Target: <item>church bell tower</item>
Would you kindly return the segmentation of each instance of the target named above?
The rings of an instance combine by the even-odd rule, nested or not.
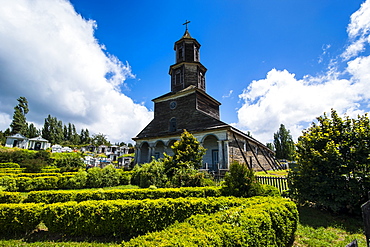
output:
[[[169,73],[171,77],[171,92],[177,92],[186,88],[192,85],[204,91],[206,90],[205,83],[205,74],[207,70],[200,62],[200,45],[196,39],[192,38],[187,28],[185,32],[181,39],[175,42],[174,49],[176,53],[176,63],[170,67]]]

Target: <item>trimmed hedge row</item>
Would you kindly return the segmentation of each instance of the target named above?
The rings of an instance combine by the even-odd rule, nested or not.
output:
[[[247,199],[222,197],[212,198],[179,198],[175,199],[169,198],[165,198],[153,200],[148,199],[144,200],[126,200],[104,201],[93,201],[58,203],[45,205],[42,216],[43,221],[48,228],[49,232],[62,233],[77,236],[101,236],[122,235],[131,237],[140,235],[148,232],[161,230],[178,221],[182,221],[194,214],[211,213],[230,207],[241,205]]]
[[[100,189],[92,191],[57,191],[59,190],[32,191],[23,196],[23,198],[19,192],[0,192],[0,203],[13,203],[17,202],[32,203],[47,203],[47,204],[60,202],[96,200],[119,200],[117,199],[130,200],[157,199],[164,198],[195,197],[201,198],[202,197],[217,197],[222,196],[221,187],[183,187],[181,188],[170,188],[148,189],[128,189],[122,190],[118,189],[112,190],[104,190]],[[267,196],[275,196],[279,195],[278,190],[274,187],[267,185],[262,185],[264,192],[260,195]]]
[[[119,200],[117,199],[130,200],[157,199],[164,198],[194,197],[217,197],[221,196],[221,192],[220,187],[184,187],[182,188],[173,188],[151,189],[126,189],[104,190],[100,189],[92,191],[60,191],[56,190],[36,191],[32,191],[23,196],[20,192],[10,192],[0,191],[0,203],[18,203],[22,202],[27,203],[46,203],[48,204],[60,202],[76,201],[80,202],[90,200]]]
[[[286,199],[278,198],[251,198],[242,206],[236,207],[209,215],[197,215],[193,216],[182,223],[175,223],[163,231],[150,233],[138,237],[122,243],[122,246],[128,247],[135,246],[237,246],[259,246],[263,247],[270,246],[288,246],[292,243],[297,226],[298,218],[298,212],[294,203]]]
[[[107,190],[85,191],[33,191],[29,193],[25,202],[50,203],[73,201],[102,200],[116,200],[120,199],[127,200],[134,200],[153,199],[168,198],[191,197],[218,197],[222,195],[219,187],[184,187],[182,188],[172,188],[150,189],[143,189]]]
[[[194,226],[193,235],[203,230],[216,238],[220,238],[224,241],[237,241],[242,243],[246,241],[257,242],[266,238],[270,241],[274,241],[278,244],[272,246],[282,246],[289,241],[296,228],[297,220],[297,214],[295,204],[285,199],[276,197],[272,198],[267,197],[249,198],[221,197],[208,198],[187,198],[147,200],[125,200],[73,202],[49,204],[36,203],[22,204],[0,204],[0,229],[4,229],[0,234],[7,236],[28,233],[34,229],[40,222],[44,223],[50,233],[66,234],[72,236],[114,236],[134,237],[150,232],[163,230],[176,222],[183,222],[192,215],[203,214],[207,215],[194,217],[187,221],[189,225],[180,230],[184,233],[182,238],[186,239],[187,229]],[[134,245],[135,241],[147,241],[155,239],[168,238],[168,236],[158,233],[155,238],[149,234],[142,239],[136,238],[129,246],[157,246],[155,245]],[[223,214],[207,216],[221,210],[225,210]],[[257,217],[261,213],[254,213],[251,208],[263,211],[262,215]],[[166,234],[173,234],[170,227]],[[199,219],[206,219],[203,223],[199,223]],[[235,210],[229,208],[243,206]]]
[[[8,163],[0,163],[0,168],[20,168],[20,165],[16,163],[10,162],[6,162]]]
[[[182,221],[194,214],[203,213],[212,213],[225,208],[241,205],[247,199],[228,197],[210,197],[208,198],[165,198],[153,200],[148,199],[144,200],[123,200],[101,201],[86,201],[78,203],[74,201],[63,203],[48,204],[38,203],[16,204],[0,204],[0,229],[8,229],[5,231],[0,231],[0,234],[21,234],[32,231],[39,223],[43,222],[51,233],[62,233],[77,236],[105,236],[115,234],[115,235],[136,236],[151,231],[160,230],[172,224],[176,221]]]
[[[0,227],[1,231],[0,234],[6,236],[10,235],[23,234],[28,233],[35,229],[36,226],[42,221],[41,217],[41,213],[43,209],[43,204],[38,204],[30,203],[28,204],[0,204]]]
[[[0,203],[19,203],[23,201],[23,197],[21,193],[19,192],[8,192],[0,191]]]
[[[92,168],[87,171],[57,173],[22,173],[18,174],[12,173],[6,173],[0,174],[0,186],[4,186],[6,191],[17,191],[24,192],[36,190],[65,189],[71,189],[94,188],[107,187],[130,184],[132,173],[113,168],[106,168],[102,169],[98,168],[96,169]]]

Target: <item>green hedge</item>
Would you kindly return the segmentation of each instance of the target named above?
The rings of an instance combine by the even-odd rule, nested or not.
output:
[[[95,200],[115,200],[119,199],[130,200],[156,199],[165,198],[194,197],[217,197],[222,196],[220,187],[183,187],[181,188],[171,188],[149,189],[129,189],[121,190],[117,189],[113,190],[104,190],[100,189],[92,191],[77,191],[69,190],[65,191],[59,190],[30,191],[26,195],[23,202],[28,203],[48,203],[46,204],[61,202]],[[262,196],[279,196],[280,194],[277,188],[267,185],[262,185]],[[47,186],[51,187],[54,177],[44,178],[37,182],[38,188],[43,189],[47,188]],[[21,202],[19,201],[15,201],[11,198],[11,194],[14,193],[16,198],[19,192],[7,192],[7,197],[0,195],[0,203],[8,203]],[[22,184],[18,182],[18,186],[21,185],[23,190],[31,190],[34,185],[32,179],[25,179]],[[58,183],[66,183],[63,185],[58,185],[58,187],[66,187],[68,183],[69,179],[66,178],[65,181],[58,180]]]
[[[125,200],[103,201],[93,201],[58,203],[45,205],[42,216],[43,221],[51,233],[62,233],[77,236],[109,236],[113,235],[136,236],[149,232],[161,230],[177,221],[181,222],[192,215],[203,213],[213,213],[219,210],[243,204],[247,199],[227,197],[207,198],[179,198],[175,199],[165,198],[154,200]]]
[[[28,233],[35,229],[37,225],[41,222],[41,212],[43,208],[43,204],[38,204],[30,203],[28,204],[0,204],[0,230],[1,228],[0,234],[5,236],[12,235]]]
[[[283,246],[290,241],[297,224],[297,213],[295,204],[285,199],[276,197],[237,198],[233,197],[210,197],[206,198],[188,198],[144,200],[83,201],[79,203],[74,201],[65,203],[44,204],[40,203],[14,204],[0,204],[0,230],[0,234],[5,236],[29,233],[42,221],[48,229],[49,233],[65,234],[71,236],[116,236],[135,237],[149,232],[160,231],[170,226],[176,222],[183,222],[192,215],[203,214],[207,215],[193,217],[187,221],[184,229],[180,229],[184,234],[183,238],[188,237],[187,229],[194,234],[194,239],[198,238],[197,232],[204,232],[215,238],[219,238],[225,243],[249,241],[260,243],[270,243],[266,241],[275,241],[277,246]],[[157,237],[143,236],[143,240],[169,238],[158,233]],[[207,216],[220,210],[224,212],[215,215]],[[171,231],[175,228],[171,227],[167,230],[167,236]],[[151,245],[141,245],[130,245],[131,246],[149,246]],[[266,212],[261,214],[257,209]],[[142,241],[138,238],[131,241]],[[222,246],[232,246],[227,243]],[[231,207],[240,207],[235,210]],[[192,226],[195,230],[190,229]]]
[[[98,168],[89,169],[88,172],[84,171],[75,172],[53,173],[0,173],[0,186],[4,186],[6,191],[16,191],[25,192],[35,190],[58,189],[73,189],[92,188],[109,187],[129,184],[132,174],[129,172],[122,171],[114,168],[110,166],[102,169]],[[55,175],[55,179],[49,178]],[[98,173],[92,172],[98,170]],[[5,169],[12,169],[10,168],[2,168]],[[93,183],[90,181],[96,181]]]
[[[0,191],[0,203],[19,203],[23,201],[23,198],[20,192],[8,192]]]
[[[0,163],[0,168],[20,168],[20,165],[16,163],[9,162],[7,163]]]
[[[209,215],[197,215],[193,216],[182,223],[177,223],[160,232],[155,232],[140,236],[122,244],[124,247],[139,246],[259,246],[263,247],[268,246],[287,246],[291,245],[294,238],[294,234],[297,228],[298,216],[297,208],[293,202],[280,198],[251,198],[242,206],[229,209]]]
[[[41,203],[50,203],[74,201],[101,200],[115,200],[119,199],[130,200],[155,199],[166,198],[193,197],[217,197],[221,196],[220,187],[184,187],[182,188],[172,188],[150,189],[144,189],[106,190],[84,191],[32,191],[27,194],[27,197],[24,202]]]

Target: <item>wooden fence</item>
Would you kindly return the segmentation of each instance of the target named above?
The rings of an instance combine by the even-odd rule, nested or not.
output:
[[[288,187],[288,183],[287,178],[283,177],[274,177],[256,176],[257,180],[262,184],[267,184],[275,187],[278,188],[281,193],[282,193],[282,191],[290,189]]]

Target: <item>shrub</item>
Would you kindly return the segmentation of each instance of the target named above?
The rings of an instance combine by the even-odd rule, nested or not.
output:
[[[20,165],[16,163],[9,162],[7,163],[0,163],[0,168],[20,168]]]
[[[109,187],[116,186],[120,184],[120,173],[113,165],[109,165],[105,167],[104,167],[102,171],[102,186],[105,187]]]
[[[234,161],[230,166],[230,170],[226,173],[225,178],[224,184],[222,186],[222,191],[223,195],[235,196],[242,197],[248,197],[258,195],[262,193],[260,184],[255,177],[253,170],[249,169],[245,164],[242,164],[236,161]]]
[[[45,205],[42,216],[43,221],[51,233],[63,233],[80,236],[86,235],[99,236],[119,235],[136,236],[151,231],[161,230],[177,221],[183,221],[192,215],[200,213],[212,213],[225,208],[243,204],[242,203],[247,199],[217,197],[219,198],[183,198],[171,199],[165,198],[154,200],[136,200],[94,201],[84,201],[79,203],[75,202],[58,203]]]
[[[36,227],[41,221],[41,217],[40,219],[41,212],[43,205],[41,204],[27,203],[29,204],[0,204],[0,235],[7,236],[11,235],[29,233],[36,228]]]
[[[165,198],[196,197],[217,197],[221,196],[221,190],[217,187],[198,187],[196,188],[189,187],[185,188],[172,188],[148,189],[108,190],[82,191],[32,191],[28,193],[25,202],[42,203],[51,203],[72,201],[101,200],[115,200],[119,199],[130,200],[156,199]]]
[[[17,192],[8,192],[0,191],[0,203],[20,203],[23,199],[21,193]]]
[[[87,170],[87,176],[86,187],[91,188],[98,188],[102,187],[102,182],[103,184],[102,177],[102,169],[98,167],[94,167]]]
[[[155,232],[140,236],[122,244],[124,247],[135,246],[259,246],[263,247],[268,246],[287,246],[291,245],[297,227],[298,217],[297,209],[294,203],[285,199],[257,198],[259,199],[253,199],[246,201],[244,205],[232,208],[209,215],[204,214],[200,214],[193,216],[182,223],[177,223],[159,232]]]
[[[141,166],[136,165],[133,170],[133,173],[131,183],[135,185],[137,185],[142,188],[147,188],[151,185],[155,185],[157,187],[165,187],[165,185],[167,181],[167,177],[165,174],[165,168],[163,163],[164,162],[153,159],[150,163],[146,163]]]
[[[200,172],[194,169],[186,168],[179,168],[175,170],[173,175],[170,181],[170,186],[173,187],[197,187],[204,186],[205,182],[205,176],[203,172]]]

